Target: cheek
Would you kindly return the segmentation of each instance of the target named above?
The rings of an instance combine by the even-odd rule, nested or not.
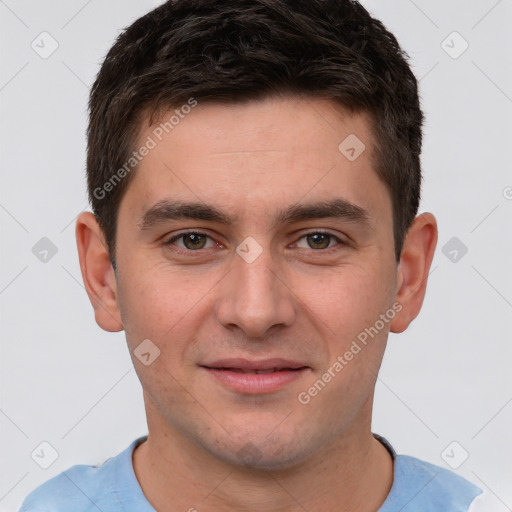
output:
[[[134,344],[140,339],[148,338],[156,341],[161,340],[164,334],[170,331],[179,319],[183,317],[186,311],[191,308],[189,294],[176,292],[176,288],[156,272],[133,272],[125,279],[121,279],[118,288],[119,305],[127,340],[130,344]]]
[[[120,280],[118,288],[120,309],[125,333],[129,348],[133,352],[143,340],[149,339],[160,349],[159,363],[165,362],[165,367],[174,372],[181,372],[180,364],[186,364],[193,356],[195,343],[198,338],[198,333],[213,308],[209,293],[218,279],[213,273],[199,277],[191,277],[189,269],[176,270],[157,265],[142,271],[127,273],[128,277]]]
[[[295,283],[294,290],[305,306],[313,320],[317,318],[319,327],[332,337],[342,340],[348,340],[355,336],[362,330],[374,324],[380,314],[385,312],[392,304],[392,276],[390,272],[380,268],[372,268],[368,266],[347,265],[336,268],[330,272],[315,276],[304,276]]]

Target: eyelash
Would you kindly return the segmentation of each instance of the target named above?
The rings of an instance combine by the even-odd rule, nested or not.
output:
[[[298,241],[306,237],[306,236],[316,234],[329,236],[337,242],[334,246],[323,249],[309,249],[310,251],[319,252],[329,252],[334,249],[339,245],[346,245],[348,244],[330,232],[324,231],[314,230],[303,234],[296,240]],[[167,247],[172,246],[174,242],[187,235],[195,234],[196,235],[204,236],[213,240],[211,236],[205,233],[198,231],[191,230],[182,232],[175,235],[163,242],[163,245]],[[196,249],[198,250],[185,249],[175,246],[172,250],[187,256],[192,256],[192,253],[200,253],[208,249]]]

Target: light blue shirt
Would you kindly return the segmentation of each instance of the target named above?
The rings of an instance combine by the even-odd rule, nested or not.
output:
[[[18,512],[156,512],[143,493],[135,475],[132,462],[132,453],[137,444],[148,437],[142,436],[134,441],[122,452],[99,466],[75,465],[44,483],[29,494]],[[476,486],[451,471],[409,456],[397,455],[387,440],[374,434],[386,447],[394,459],[394,478],[391,490],[383,504],[377,512],[468,512],[471,503],[482,491]]]

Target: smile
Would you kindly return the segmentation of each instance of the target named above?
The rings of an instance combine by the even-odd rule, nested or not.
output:
[[[261,361],[251,361],[244,359],[229,359],[214,362],[200,366],[205,370],[219,383],[230,390],[247,394],[260,394],[276,392],[305,375],[310,369],[309,367],[299,363],[282,359],[272,359]]]

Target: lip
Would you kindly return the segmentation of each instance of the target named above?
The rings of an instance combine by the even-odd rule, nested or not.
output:
[[[304,364],[294,361],[278,358],[268,359],[257,361],[240,358],[231,358],[229,359],[216,360],[200,366],[204,369],[219,382],[225,386],[237,392],[249,394],[260,394],[276,392],[292,382],[302,377],[310,368]],[[271,373],[255,373],[265,371]]]
[[[212,368],[220,368],[225,369],[229,368],[249,371],[262,370],[267,370],[275,368],[280,370],[285,369],[293,369],[295,370],[307,366],[302,363],[296,361],[279,358],[274,358],[256,361],[257,360],[249,360],[242,358],[229,358],[214,361],[200,366]]]

